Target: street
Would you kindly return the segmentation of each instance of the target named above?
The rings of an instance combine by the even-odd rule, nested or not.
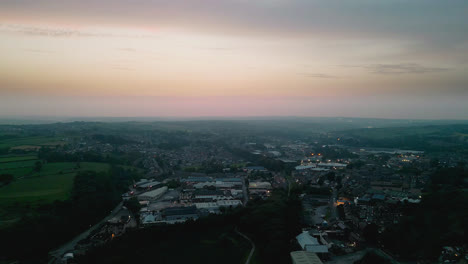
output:
[[[108,216],[103,219],[98,223],[91,227],[87,230],[74,238],[70,241],[63,245],[59,248],[49,252],[49,255],[53,257],[49,262],[50,263],[57,263],[57,261],[60,261],[64,254],[74,249],[77,243],[86,238],[94,231],[100,227],[103,224],[113,217],[119,212],[123,205],[123,202],[120,202],[111,212]]]

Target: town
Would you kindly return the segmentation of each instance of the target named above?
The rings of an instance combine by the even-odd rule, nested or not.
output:
[[[419,149],[405,149],[385,147],[368,147],[349,143],[356,138],[336,133],[318,132],[313,135],[294,137],[281,135],[231,131],[221,135],[216,130],[196,132],[175,131],[171,133],[155,131],[149,134],[145,131],[129,132],[105,134],[90,132],[99,123],[71,123],[54,125],[54,143],[12,146],[8,151],[17,155],[30,155],[38,153],[33,163],[39,162],[45,170],[54,164],[73,164],[72,170],[79,172],[80,168],[91,162],[109,163],[120,168],[121,173],[135,175],[125,179],[119,201],[111,212],[103,213],[106,217],[82,232],[72,240],[50,251],[49,256],[54,263],[80,263],[80,258],[135,231],[195,222],[206,218],[211,215],[228,215],[234,211],[271,199],[277,192],[284,192],[289,197],[297,196],[300,206],[297,230],[292,241],[285,241],[293,250],[288,253],[291,263],[352,263],[366,257],[374,257],[389,263],[406,263],[403,257],[387,246],[382,235],[390,228],[401,223],[408,213],[420,204],[433,175],[442,167],[451,168],[459,167],[467,157],[444,152],[429,152]],[[442,263],[460,263],[468,254],[462,244],[445,244],[436,257]],[[38,133],[37,128],[2,126],[2,132]],[[8,162],[8,170],[2,168],[1,173],[23,169],[28,166],[14,168],[15,162]],[[80,131],[80,136],[71,136],[70,130]],[[45,124],[39,133],[49,133]],[[16,181],[2,188],[8,188],[22,180]],[[248,231],[245,235],[250,241]]]

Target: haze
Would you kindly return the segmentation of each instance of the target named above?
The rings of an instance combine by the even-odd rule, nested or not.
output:
[[[468,18],[468,1],[304,1],[300,0],[214,1],[157,1],[143,0],[61,1],[6,0],[0,4],[0,115],[5,116],[205,116],[352,116],[358,117],[468,119]]]

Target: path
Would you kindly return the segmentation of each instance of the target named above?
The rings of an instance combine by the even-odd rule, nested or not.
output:
[[[246,239],[247,240],[251,243],[252,247],[252,248],[246,261],[245,264],[249,264],[253,255],[253,254],[255,250],[255,245],[251,239],[242,233],[240,232],[236,229],[235,232]]]

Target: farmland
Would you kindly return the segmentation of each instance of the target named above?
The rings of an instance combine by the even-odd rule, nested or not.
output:
[[[17,218],[22,215],[21,211],[27,207],[33,207],[52,202],[56,200],[64,200],[68,198],[72,190],[74,177],[79,171],[93,170],[94,171],[105,171],[109,169],[109,165],[104,163],[99,163],[85,162],[81,163],[65,162],[44,164],[40,171],[35,171],[30,167],[20,167],[14,168],[12,164],[18,165],[20,163],[24,166],[24,162],[11,162],[7,163],[1,163],[0,168],[0,173],[11,174],[15,177],[15,180],[9,184],[0,188],[0,226],[13,222]],[[10,165],[6,169],[4,165]],[[36,160],[28,161],[34,163]]]
[[[30,155],[18,156],[6,155],[0,157],[0,163],[4,163],[20,161],[35,160],[37,160],[37,155]]]
[[[12,173],[17,179],[8,185],[0,188],[0,206],[7,204],[12,204],[8,200],[12,198],[16,201],[20,201],[23,203],[37,204],[57,200],[62,200],[67,198],[72,186],[74,176],[77,172],[89,170],[98,171],[105,171],[109,168],[109,164],[85,162],[80,164],[69,162],[55,163],[45,164],[40,172],[33,172],[29,170],[21,168],[17,169],[10,169],[6,171]]]
[[[65,143],[62,139],[58,137],[37,136],[34,136],[30,137],[17,137],[5,139],[0,140],[0,148],[11,148],[16,149],[31,148],[35,148],[43,146],[52,146],[61,145]]]

